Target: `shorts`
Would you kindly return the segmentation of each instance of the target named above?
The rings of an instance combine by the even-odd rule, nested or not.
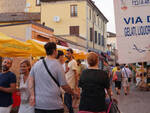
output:
[[[129,85],[128,78],[123,78],[122,83],[123,88],[124,87],[128,87]]]
[[[116,88],[121,89],[121,81],[115,81],[115,86]]]

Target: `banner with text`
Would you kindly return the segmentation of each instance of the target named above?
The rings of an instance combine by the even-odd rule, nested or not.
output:
[[[150,61],[150,0],[114,0],[115,14],[116,27],[117,39],[118,55],[119,59],[118,62],[121,63],[132,63],[139,62]]]

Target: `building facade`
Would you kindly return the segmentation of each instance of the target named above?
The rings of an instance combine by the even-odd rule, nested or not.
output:
[[[35,12],[38,13],[36,12],[40,13],[40,0],[0,0],[0,13],[5,13],[20,12]]]
[[[26,6],[25,11],[28,12],[41,12],[41,4],[40,0],[26,0]]]
[[[107,47],[107,53],[111,58],[113,60],[109,61],[111,63],[109,64],[115,65],[117,61],[118,57],[117,52],[117,45],[116,38],[116,34],[111,32],[107,32],[107,41],[106,39]]]
[[[56,40],[56,36],[55,38],[53,34],[54,30],[51,28],[47,27],[35,22],[21,22],[23,23],[10,24],[0,25],[0,32],[1,32],[13,38],[23,41],[25,41],[33,39],[45,42],[51,41],[53,42],[57,42]]]
[[[41,24],[45,24],[45,26],[51,27],[54,29],[54,33],[57,37],[61,37],[67,40],[69,40],[76,44],[78,49],[91,50],[91,51],[96,50],[97,52],[106,51],[106,40],[107,36],[106,27],[108,21],[106,18],[96,6],[92,0],[12,0],[1,0],[0,3],[0,13],[5,13],[5,12],[9,13],[16,12],[35,13],[39,13],[41,14],[41,18],[40,20]],[[55,13],[52,12],[56,11],[55,12]]]
[[[70,40],[81,45],[84,49],[94,50],[101,51],[105,51],[106,45],[106,41],[105,41],[107,36],[106,27],[108,21],[106,18],[100,11],[96,6],[91,0],[41,0],[41,23],[43,23],[47,26],[51,26],[54,30],[54,34]],[[56,11],[55,12],[55,13],[52,12]]]
[[[25,10],[26,4],[26,0],[0,0],[0,13],[4,13],[17,12],[24,12]]]

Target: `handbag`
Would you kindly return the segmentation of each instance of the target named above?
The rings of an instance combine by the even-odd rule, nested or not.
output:
[[[60,89],[60,86],[58,82],[51,73],[50,70],[49,70],[47,65],[45,59],[42,59],[43,63],[45,67],[45,68],[52,79],[56,84]],[[60,96],[62,99],[62,94]]]
[[[121,113],[116,102],[111,99],[111,98],[110,96],[110,101],[108,105],[107,112],[108,113]]]
[[[113,77],[113,81],[119,80],[118,79],[116,72],[115,72]]]

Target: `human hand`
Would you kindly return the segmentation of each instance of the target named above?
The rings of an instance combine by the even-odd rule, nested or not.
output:
[[[113,101],[117,104],[118,104],[118,100],[116,98],[112,98],[112,102]]]
[[[31,96],[30,97],[29,102],[30,106],[34,106],[35,104],[35,96],[33,95]]]
[[[79,99],[80,95],[78,92],[74,92],[73,97],[73,99]]]
[[[0,90],[1,92],[2,88],[0,85]]]
[[[0,91],[3,91],[4,88],[0,86]]]

